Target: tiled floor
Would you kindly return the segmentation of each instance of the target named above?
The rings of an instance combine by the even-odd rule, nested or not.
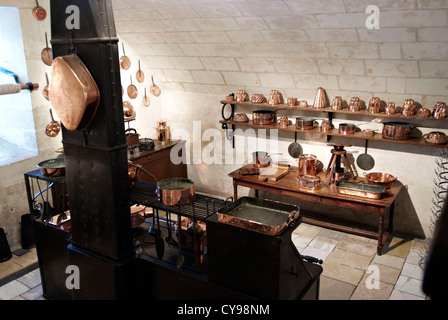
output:
[[[385,253],[379,257],[376,253],[376,240],[314,226],[302,223],[293,233],[292,240],[300,252],[304,255],[310,255],[324,260],[320,284],[320,300],[425,300],[425,295],[421,290],[423,271],[419,265],[426,241],[417,239],[410,240],[393,237]],[[7,283],[0,287],[0,300],[28,300],[43,299],[39,269],[36,269],[20,277]],[[20,257],[15,256],[10,260],[0,264],[0,279],[10,275],[36,260],[35,249]]]

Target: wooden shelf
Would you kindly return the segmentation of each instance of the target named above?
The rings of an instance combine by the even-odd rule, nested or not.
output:
[[[286,104],[271,105],[265,102],[263,103],[241,102],[222,100],[220,102],[223,104],[237,105],[250,107],[265,108],[274,110],[283,109],[290,111],[300,111],[322,113],[326,113],[343,114],[357,116],[363,116],[373,118],[386,118],[392,120],[396,120],[408,122],[412,123],[419,122],[417,123],[428,122],[437,123],[448,126],[448,118],[439,118],[430,117],[424,118],[416,116],[404,116],[400,114],[390,115],[383,113],[371,113],[366,110],[363,110],[356,112],[351,111],[347,109],[338,110],[334,110],[328,107],[326,108],[315,108],[311,106],[307,107],[301,107],[297,106],[291,107]]]
[[[316,128],[311,130],[301,130],[295,128],[295,124],[291,124],[288,128],[281,128],[278,124],[266,125],[255,125],[252,121],[244,122],[239,122],[228,120],[221,120],[220,123],[229,125],[234,126],[243,126],[260,129],[270,129],[268,130],[276,129],[280,131],[294,132],[306,134],[318,135],[331,137],[332,136],[339,137],[360,139],[365,140],[378,141],[390,143],[394,143],[410,145],[419,146],[438,148],[444,148],[447,144],[432,144],[425,142],[423,138],[417,137],[411,137],[407,140],[399,140],[383,139],[381,133],[375,133],[375,137],[369,137],[363,136],[361,131],[346,135],[340,134],[338,129],[334,129],[330,131],[326,132],[322,132],[320,128]]]
[[[232,105],[232,114],[234,111],[234,106],[250,107],[254,108],[275,110],[296,111],[298,112],[297,118],[300,112],[326,113],[330,121],[336,118],[336,115],[341,114],[357,117],[366,117],[372,119],[380,119],[379,123],[391,121],[399,121],[409,123],[416,127],[439,128],[448,129],[448,118],[442,118],[440,119],[432,117],[423,118],[418,116],[404,116],[400,114],[390,115],[383,113],[371,113],[366,110],[362,110],[357,112],[353,112],[347,109],[338,110],[334,110],[330,108],[315,108],[311,106],[305,107],[293,106],[293,107],[283,104],[272,105],[266,102],[260,103],[231,101],[221,100],[224,112],[225,105]],[[422,137],[411,137],[407,140],[398,140],[384,139],[381,132],[376,133],[374,137],[369,137],[363,136],[361,131],[348,135],[340,134],[338,128],[332,130],[327,132],[322,132],[320,128],[316,128],[312,130],[304,130],[296,129],[294,121],[288,128],[281,128],[278,124],[266,125],[255,125],[252,121],[242,122],[238,122],[230,119],[220,121],[224,128],[239,126],[243,126],[260,129],[275,129],[283,131],[302,133],[331,137],[333,136],[385,142],[390,143],[437,148],[445,148],[447,144],[432,144],[425,142]]]

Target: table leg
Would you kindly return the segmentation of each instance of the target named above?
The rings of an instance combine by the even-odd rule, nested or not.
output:
[[[238,185],[237,183],[234,178],[233,180],[234,196],[234,200],[235,202],[238,198],[238,189],[237,191]]]
[[[380,255],[381,255],[384,244],[383,238],[384,234],[384,219],[385,209],[381,208],[379,214],[379,224],[378,235],[377,254]]]

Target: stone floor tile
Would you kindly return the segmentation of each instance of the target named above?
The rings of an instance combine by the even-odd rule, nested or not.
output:
[[[346,234],[346,233],[340,231],[323,228],[322,228],[319,233],[318,235],[321,236],[325,236],[323,237],[329,238],[340,241]]]
[[[410,250],[420,252],[425,252],[429,249],[430,245],[430,239],[428,238],[424,239],[413,239],[412,242]]]
[[[410,250],[412,242],[411,240],[397,237],[393,237],[388,246],[387,247],[386,252],[387,254],[397,256],[402,258],[406,258]]]
[[[339,244],[338,243],[338,248],[346,250],[373,257],[377,250],[377,240],[350,234],[342,238]]]
[[[10,260],[0,263],[0,279],[3,279],[21,270],[22,268],[22,266],[14,262],[13,259],[10,259]]]
[[[338,263],[330,262],[325,261],[322,266],[323,266],[323,271],[322,275],[330,278],[348,283],[357,286],[364,274],[364,270],[357,269],[344,265]]]
[[[381,282],[382,281],[378,282],[378,287],[372,286],[374,287],[368,287],[365,283],[369,281],[367,273],[362,279],[359,284],[356,288],[350,300],[388,300],[394,287],[393,285]]]
[[[373,264],[378,264],[391,267],[397,269],[401,270],[405,262],[405,258],[398,257],[393,255],[385,254],[379,255],[377,253],[372,261]]]
[[[424,270],[420,268],[420,266],[415,264],[405,263],[402,270],[401,275],[420,280],[423,280]]]
[[[0,300],[10,300],[24,293],[30,289],[31,288],[29,288],[23,284],[15,280],[8,283],[1,287],[0,288]]]
[[[334,239],[323,236],[320,235],[322,234],[318,234],[309,244],[309,246],[326,251],[330,251],[331,252],[336,246],[339,242],[339,241]]]
[[[379,264],[375,266],[377,266],[379,270],[379,280],[383,283],[392,284],[390,285],[395,285],[400,275],[400,269],[393,268],[391,267]],[[372,265],[376,265],[373,262]]]
[[[368,265],[371,264],[372,258],[368,256],[356,253],[356,252],[349,251],[336,248],[328,257],[326,260],[328,262],[332,262],[344,265],[365,271]]]
[[[420,264],[424,261],[424,257],[425,258],[421,252],[413,251],[411,250],[408,255],[405,261],[407,263],[418,265],[422,265]]]
[[[39,269],[36,269],[32,271],[17,279],[17,281],[18,281],[27,286],[30,288],[33,288],[41,284],[41,278]]]
[[[425,298],[407,293],[405,292],[394,289],[392,292],[390,298],[389,296],[389,300],[425,300]]]
[[[354,285],[323,276],[321,276],[320,281],[319,300],[349,300],[354,291],[356,287]]]
[[[296,234],[304,235],[309,236],[313,238],[320,232],[321,232],[322,229],[316,226],[304,223],[302,223],[293,231],[293,235]]]
[[[414,295],[425,298],[426,296],[424,292],[422,290],[422,280],[420,280],[412,278],[405,276],[400,276],[397,281],[395,285],[395,289],[400,291]]]
[[[39,285],[35,287],[22,294],[21,297],[22,297],[26,300],[35,300],[42,296],[43,294],[43,290],[42,285]]]
[[[13,255],[13,261],[20,265],[20,266],[25,267],[29,266],[37,261],[37,255],[36,248],[32,248],[26,253],[20,256],[17,256]]]
[[[291,240],[298,250],[300,251],[307,247],[309,244],[313,239],[313,237],[305,235],[293,234],[292,233]]]
[[[302,255],[306,255],[314,257],[322,260],[325,261],[325,260],[331,252],[329,251],[323,250],[316,248],[308,246],[307,247],[300,251],[299,251]]]

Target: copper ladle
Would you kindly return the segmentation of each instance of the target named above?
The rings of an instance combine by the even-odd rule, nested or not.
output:
[[[46,135],[50,137],[56,137],[59,133],[61,129],[61,126],[59,122],[54,120],[52,109],[50,109],[50,113],[52,121],[47,125],[46,130]]]

